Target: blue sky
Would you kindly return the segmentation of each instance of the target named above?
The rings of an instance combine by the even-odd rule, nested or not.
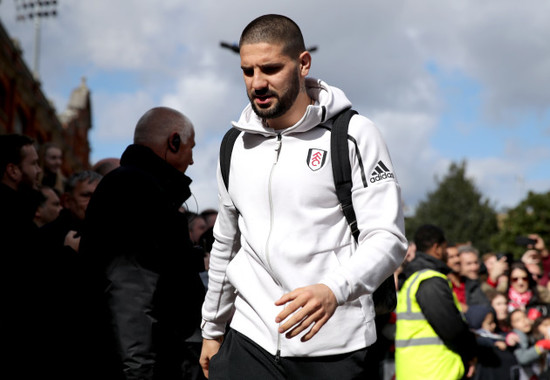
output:
[[[499,210],[517,205],[529,191],[546,192],[550,190],[550,40],[550,3],[546,0],[485,0],[449,0],[339,1],[337,8],[334,2],[282,0],[266,5],[250,0],[220,2],[212,0],[197,1],[163,0],[148,2],[95,0],[91,2],[60,1],[58,6],[58,17],[42,22],[40,69],[43,90],[61,113],[65,109],[71,92],[84,76],[92,94],[93,128],[90,134],[93,162],[105,157],[118,157],[131,141],[134,126],[139,117],[151,107],[162,105],[178,108],[194,122],[196,131],[195,165],[189,169],[195,198],[188,207],[200,210],[217,206],[215,171],[219,143],[231,120],[236,120],[247,101],[240,71],[238,55],[219,46],[220,41],[235,42],[248,21],[264,13],[280,13],[291,17],[301,26],[307,45],[320,47],[314,54],[311,75],[343,89],[356,108],[378,125],[388,145],[408,213],[436,187],[435,178],[444,176],[451,162],[467,161],[467,173],[484,196]],[[34,29],[32,22],[15,22],[15,2],[6,0],[0,2],[0,19],[12,37],[20,42],[27,62],[32,66]]]

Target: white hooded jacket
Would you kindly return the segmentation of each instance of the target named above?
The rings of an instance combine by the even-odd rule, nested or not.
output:
[[[308,107],[304,115],[293,127],[277,131],[267,127],[248,105],[233,126],[243,131],[236,140],[232,155],[228,191],[225,187],[218,164],[219,212],[214,230],[215,242],[211,250],[208,291],[203,306],[202,334],[204,338],[213,339],[223,335],[227,323],[272,354],[284,356],[320,356],[346,353],[371,345],[376,339],[372,293],[382,281],[394,272],[403,261],[407,244],[405,236],[400,191],[386,146],[378,130],[371,121],[360,115],[353,116],[349,125],[349,155],[353,177],[352,199],[360,232],[358,245],[354,240],[336,196],[331,164],[330,143],[331,118],[352,105],[342,91],[319,80],[306,78],[307,92],[316,102]],[[283,307],[274,304],[282,295],[295,289],[322,282],[334,292],[339,305],[331,318],[310,341],[302,342],[299,336],[289,340],[279,333],[275,318]]]

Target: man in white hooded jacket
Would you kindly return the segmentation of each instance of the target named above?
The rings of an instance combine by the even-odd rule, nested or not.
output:
[[[350,379],[365,375],[364,364],[369,346],[376,341],[372,293],[403,261],[407,246],[399,187],[386,146],[379,132],[371,121],[360,115],[353,116],[349,124],[348,141],[353,183],[352,198],[360,234],[356,245],[336,195],[331,163],[330,142],[332,117],[352,105],[342,91],[319,80],[307,78],[311,64],[311,54],[306,50],[299,26],[283,15],[265,15],[254,20],[243,31],[240,41],[241,66],[250,103],[233,126],[242,131],[235,143],[232,155],[228,189],[224,184],[218,164],[219,212],[214,229],[215,241],[210,256],[209,287],[203,307],[203,347],[200,361],[206,376],[212,379]]]

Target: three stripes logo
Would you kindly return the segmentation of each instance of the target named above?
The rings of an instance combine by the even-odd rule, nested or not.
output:
[[[373,172],[371,174],[370,182],[373,183],[389,178],[394,178],[394,174],[390,171],[384,163],[380,160],[375,167]]]

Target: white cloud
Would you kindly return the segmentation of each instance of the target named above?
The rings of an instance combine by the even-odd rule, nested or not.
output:
[[[98,127],[95,136],[98,143],[110,141],[119,141],[127,143],[132,141],[134,128],[139,118],[149,109],[157,105],[155,100],[143,91],[132,93],[92,93],[95,108],[102,110],[100,112],[96,112],[97,118],[95,122]]]
[[[464,149],[464,158],[481,191],[500,205],[513,206],[527,190],[548,191],[548,158],[550,107],[550,50],[546,48],[550,37],[550,25],[547,21],[550,5],[546,0],[502,0],[446,2],[435,0],[389,2],[341,0],[336,7],[324,7],[314,0],[295,1],[284,0],[268,4],[247,0],[237,2],[160,0],[149,2],[95,0],[91,2],[59,2],[59,17],[43,22],[41,66],[44,90],[55,102],[58,112],[64,109],[71,90],[79,84],[81,76],[86,76],[92,93],[93,121],[93,155],[117,154],[130,140],[136,120],[151,106],[168,105],[179,109],[190,117],[197,130],[196,164],[190,170],[194,177],[194,191],[208,207],[215,206],[215,180],[213,176],[219,142],[230,121],[237,118],[246,101],[237,55],[218,46],[220,41],[235,42],[245,25],[256,16],[267,13],[285,14],[297,21],[303,32],[308,46],[317,45],[311,74],[343,89],[359,111],[372,119],[379,127],[387,140],[407,204],[412,208],[434,185],[434,176],[446,173],[452,157],[441,147],[433,143],[448,106],[436,77],[426,67],[432,62],[445,73],[459,73],[479,86],[479,105],[483,120],[462,120],[453,127],[475,138],[478,128],[491,128],[488,153]],[[21,41],[27,62],[32,62],[33,23],[15,23],[13,2],[0,2],[2,21],[10,33]],[[530,141],[522,136],[527,119],[532,124]],[[514,183],[516,173],[523,173],[523,182]]]

